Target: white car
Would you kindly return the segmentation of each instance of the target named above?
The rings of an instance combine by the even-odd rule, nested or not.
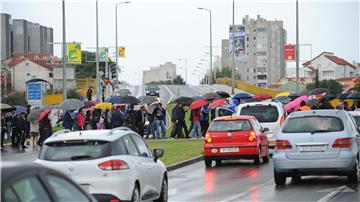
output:
[[[270,130],[266,134],[268,138],[270,148],[275,148],[276,137],[285,119],[286,119],[287,113],[282,104],[278,102],[273,102],[265,101],[263,102],[254,102],[241,104],[237,107],[235,115],[248,115],[256,117],[258,121],[259,121],[263,128],[267,128]]]
[[[158,159],[163,155],[164,151],[160,149],[156,149],[152,152],[140,136],[128,128],[121,127],[110,130],[64,131],[57,132],[45,141],[38,158],[35,163],[60,171],[70,177],[86,191],[91,194],[100,201],[110,201],[114,202],[125,201],[167,201],[168,193],[167,171],[165,165]]]
[[[360,111],[348,111],[349,113],[354,119],[358,128],[360,127]]]

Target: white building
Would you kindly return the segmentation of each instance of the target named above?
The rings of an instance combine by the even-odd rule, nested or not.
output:
[[[332,53],[328,52],[324,52],[322,53],[311,60],[304,63],[303,62],[303,66],[305,69],[305,76],[308,77],[315,77],[316,73],[317,69],[319,73],[319,80],[331,79],[334,80],[341,78],[351,77],[355,77],[356,75],[356,66],[348,62],[342,58],[336,56]]]
[[[173,79],[176,77],[176,64],[170,63],[172,62],[168,62],[163,65],[161,65],[157,67],[151,67],[150,70],[144,70],[143,73],[143,85],[145,85],[153,81],[157,82],[160,81],[172,80]]]

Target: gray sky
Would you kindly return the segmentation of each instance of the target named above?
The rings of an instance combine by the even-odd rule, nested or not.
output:
[[[141,84],[142,70],[170,61],[176,62],[178,66],[184,66],[183,61],[177,61],[178,58],[188,58],[188,79],[191,84],[198,84],[198,76],[192,75],[193,70],[201,58],[208,59],[207,55],[209,42],[209,13],[196,8],[205,7],[212,10],[213,24],[213,53],[221,56],[221,39],[228,38],[228,27],[232,22],[232,0],[132,0],[130,4],[125,4],[118,6],[118,45],[126,47],[126,57],[119,60],[120,66],[124,66],[125,72],[121,74],[121,78],[132,84]],[[342,57],[351,62],[360,60],[359,46],[359,18],[359,0],[333,1],[335,0],[319,1],[299,0],[300,44],[312,44],[313,57],[324,51],[334,52],[337,56]],[[12,19],[24,19],[54,28],[54,41],[59,43],[62,39],[62,31],[61,0],[3,0],[1,11],[12,15]],[[245,15],[256,18],[257,13],[268,20],[284,20],[284,27],[287,31],[287,43],[295,43],[295,0],[260,1],[256,0],[235,0],[235,24],[239,24]],[[67,41],[73,41],[82,42],[82,48],[91,47],[96,46],[95,29],[95,0],[66,0],[66,27]],[[115,3],[122,1],[99,0],[99,46],[115,46]],[[310,59],[309,49],[302,49],[302,59]],[[61,46],[55,45],[55,55],[61,56]],[[184,78],[184,70],[177,69]]]

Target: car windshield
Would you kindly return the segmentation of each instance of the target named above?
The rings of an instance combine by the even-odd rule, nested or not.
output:
[[[81,140],[79,141],[71,141],[53,142],[45,144],[42,149],[39,158],[44,160],[55,161],[65,161],[86,160],[100,158],[110,155],[110,142],[94,140],[89,140],[85,141]]]
[[[260,123],[275,122],[278,120],[279,114],[276,106],[265,105],[255,106],[257,105],[253,106],[247,106],[242,108],[240,114],[241,115],[248,115],[256,117],[257,119]]]
[[[357,127],[360,127],[360,116],[353,116],[353,117],[355,120]]]
[[[312,133],[331,132],[342,131],[344,127],[342,122],[340,118],[335,117],[315,116],[307,116],[303,117],[297,117],[288,119],[283,127],[282,132],[285,133],[305,133],[309,132]]]
[[[234,131],[244,131],[251,130],[251,126],[248,120],[222,120],[220,121],[213,121],[208,130],[208,131],[213,132],[217,132]]]

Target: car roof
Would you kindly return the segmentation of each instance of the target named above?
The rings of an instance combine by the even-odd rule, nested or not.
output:
[[[309,116],[317,116],[315,115],[322,116],[339,116],[344,117],[346,115],[346,111],[342,110],[337,110],[331,109],[333,110],[316,110],[300,111],[294,112],[290,114],[289,118]]]
[[[249,120],[253,118],[253,116],[221,116],[223,117],[218,117],[213,120],[214,121],[225,121],[240,120]]]
[[[360,116],[360,111],[348,111],[349,114],[353,116]]]
[[[278,102],[266,101],[262,101],[264,102],[251,102],[240,104],[239,107],[253,106],[257,106],[261,105],[264,106],[268,105],[277,106],[282,106],[282,104]]]
[[[121,137],[132,132],[134,132],[130,129],[125,127],[118,127],[120,128],[115,128],[111,130],[93,130],[73,131],[65,130],[59,131],[55,133],[45,141],[45,144],[50,142],[54,142],[72,140],[94,140],[107,141],[111,142],[116,140]]]

